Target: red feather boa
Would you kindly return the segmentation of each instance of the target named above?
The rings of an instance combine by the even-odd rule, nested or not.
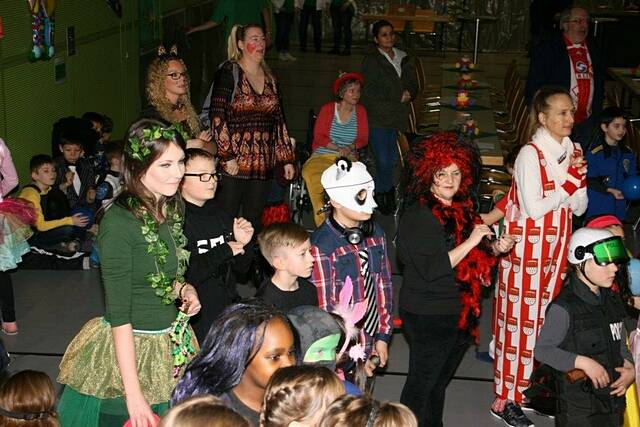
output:
[[[474,339],[478,342],[478,321],[480,313],[481,290],[483,286],[490,286],[492,278],[492,270],[498,261],[493,252],[490,243],[484,240],[472,250],[454,267],[456,283],[460,290],[462,307],[457,326],[463,330],[468,330]],[[453,246],[457,247],[469,237],[475,225],[483,223],[481,219],[474,211],[473,204],[470,200],[464,201],[458,201],[454,200],[450,206],[444,204],[430,193],[421,201],[429,205],[435,218],[444,226],[446,234],[453,238]]]

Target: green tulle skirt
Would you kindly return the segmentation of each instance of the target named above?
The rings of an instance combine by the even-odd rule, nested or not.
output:
[[[94,318],[86,323],[69,345],[61,362],[58,382],[66,386],[58,407],[59,416],[63,427],[98,427],[121,426],[128,418],[122,382],[115,355],[111,326],[102,318]],[[182,373],[177,378],[173,378],[173,368],[172,345],[168,331],[134,331],[134,340],[138,378],[145,398],[159,416],[167,410],[171,394]],[[192,342],[197,351],[198,345],[194,335]]]
[[[127,411],[125,399],[121,397],[109,399],[100,399],[93,396],[82,394],[70,387],[66,386],[60,399],[58,406],[59,420],[62,427],[121,427],[129,418]],[[169,407],[168,401],[163,403],[150,405],[153,412],[159,416],[162,416],[168,411]]]

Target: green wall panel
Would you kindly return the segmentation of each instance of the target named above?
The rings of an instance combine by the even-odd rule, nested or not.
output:
[[[50,153],[50,145],[51,125],[61,117],[73,114],[72,95],[71,83],[55,84],[53,77],[53,62],[41,62],[33,64],[28,63],[12,67],[4,71],[5,88],[4,101],[6,112],[6,134],[4,138],[12,153],[15,164],[19,171],[22,185],[28,183],[28,162],[31,156],[40,153]]]
[[[137,20],[138,1],[123,1],[123,19],[118,19],[104,1],[82,0],[59,0],[56,12],[56,34],[55,39],[56,57],[65,59],[66,69],[66,81],[60,85],[54,82],[54,60],[29,63],[27,57],[31,44],[31,20],[26,0],[0,0],[0,15],[3,19],[5,36],[0,42],[0,134],[10,147],[23,185],[29,181],[28,162],[31,156],[38,153],[50,153],[50,137],[52,126],[59,118],[71,115],[79,116],[86,111],[95,111],[107,114],[115,121],[113,139],[121,139],[129,123],[136,118],[140,110],[139,83],[139,40]],[[75,26],[76,54],[68,58],[66,50],[66,29],[70,26]]]

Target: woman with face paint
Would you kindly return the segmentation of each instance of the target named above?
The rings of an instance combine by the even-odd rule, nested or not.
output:
[[[283,313],[257,300],[234,304],[226,308],[212,325],[199,353],[187,367],[184,375],[173,392],[172,403],[174,405],[192,396],[207,394],[221,397],[229,407],[237,411],[246,418],[256,427],[259,423],[259,415],[267,385],[273,373],[280,368],[295,365],[296,361],[296,350],[293,333],[289,321]]]
[[[441,132],[413,146],[408,157],[408,166],[404,180],[405,196],[398,227],[396,242],[399,259],[404,264],[403,284],[400,291],[400,313],[410,350],[409,372],[400,400],[415,413],[421,426],[437,426],[442,424],[446,388],[471,342],[478,337],[478,324],[482,286],[490,286],[497,255],[509,251],[513,245],[513,238],[506,236],[491,240],[493,234],[475,211],[469,191],[474,187],[472,145],[456,138],[453,132]]]
[[[218,199],[220,203],[231,215],[236,216],[241,206],[245,218],[250,221],[257,233],[260,226],[260,217],[264,208],[274,170],[279,167],[284,168],[284,178],[289,181],[294,175],[294,153],[285,122],[279,90],[275,79],[264,61],[266,47],[265,34],[259,25],[250,24],[244,26],[234,25],[228,40],[228,61],[222,64],[216,73],[212,92],[210,113],[213,135],[217,144],[222,176]]]

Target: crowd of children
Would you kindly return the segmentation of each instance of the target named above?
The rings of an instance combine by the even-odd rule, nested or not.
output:
[[[222,176],[233,197],[247,196],[231,170],[248,166],[233,153],[222,156],[221,171],[211,150],[188,147],[182,123],[143,117],[129,126],[124,143],[109,141],[114,125],[108,117],[94,112],[57,121],[52,134],[53,156],[38,153],[29,163],[31,182],[23,186],[17,198],[5,197],[18,183],[8,148],[0,139],[0,293],[3,333],[18,333],[9,271],[21,263],[22,268],[101,269],[106,308],[103,316],[89,320],[68,346],[57,379],[65,387],[57,407],[50,380],[42,373],[27,370],[11,376],[0,389],[0,425],[43,426],[209,426],[441,426],[446,388],[476,331],[482,286],[490,286],[492,273],[498,270],[494,319],[495,399],[491,412],[512,427],[532,426],[522,411],[534,359],[550,371],[557,425],[621,425],[627,389],[636,381],[635,355],[628,349],[624,307],[639,279],[628,271],[622,224],[628,205],[622,190],[625,179],[637,174],[635,155],[624,142],[627,116],[616,106],[603,110],[599,132],[586,151],[570,140],[572,100],[565,90],[546,87],[537,92],[532,105],[532,140],[512,158],[514,185],[495,210],[481,219],[473,210],[478,164],[472,146],[455,134],[442,132],[412,147],[400,215],[397,247],[406,272],[401,311],[413,359],[401,404],[373,400],[366,380],[388,364],[393,324],[393,286],[387,236],[375,219],[374,180],[363,163],[339,156],[321,174],[324,220],[312,234],[296,223],[275,223],[262,228],[254,211],[237,217],[215,198]],[[239,65],[263,67],[264,35],[259,26],[251,25],[231,31]],[[240,301],[235,280],[255,267],[259,251],[272,270],[257,287],[256,298]],[[277,162],[291,179],[293,150],[283,135]],[[572,233],[571,215],[585,212],[587,226]],[[228,65],[228,89],[232,99],[238,86],[233,65]],[[212,112],[218,140],[230,132]],[[179,82],[187,78],[183,62],[182,71],[158,77]],[[504,216],[504,225],[496,239],[489,226]],[[241,84],[249,91],[254,82],[243,71]],[[268,185],[253,185],[256,199]],[[285,136],[284,116],[278,115],[280,128]],[[265,70],[266,85],[276,84]],[[173,52],[166,62],[180,62]],[[428,330],[437,337],[416,334]]]

